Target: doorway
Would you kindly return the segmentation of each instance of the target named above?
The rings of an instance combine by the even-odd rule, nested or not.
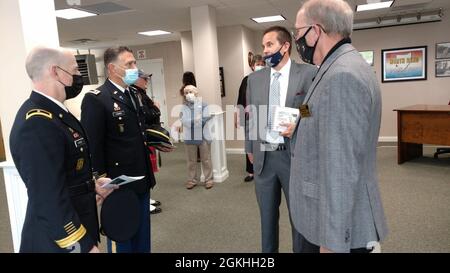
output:
[[[152,74],[147,92],[147,94],[149,97],[160,105],[161,117],[162,126],[167,128],[168,124],[168,118],[166,98],[163,59],[147,59],[145,60],[137,60],[137,66],[148,74]]]

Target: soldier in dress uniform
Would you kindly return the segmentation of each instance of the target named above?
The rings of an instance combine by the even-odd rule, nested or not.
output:
[[[136,82],[131,86],[131,90],[135,93],[138,99],[140,107],[140,114],[144,115],[145,124],[146,130],[152,125],[160,125],[160,119],[161,113],[157,104],[146,94],[147,90],[147,86],[151,77],[151,75],[145,73],[143,70],[139,69],[138,74],[138,78]],[[163,210],[160,208],[161,202],[150,198],[150,213],[155,214],[159,213]],[[155,149],[149,147],[150,153],[156,153]]]
[[[22,233],[20,252],[98,252],[99,231],[96,200],[96,190],[101,198],[106,197],[111,191],[99,187],[110,180],[105,178],[95,181],[92,172],[89,147],[85,133],[79,121],[68,110],[62,102],[78,95],[83,87],[83,82],[75,58],[71,53],[49,48],[40,47],[32,50],[26,61],[26,70],[33,83],[34,88],[29,99],[24,102],[16,116],[10,137],[10,146],[13,159],[19,173],[27,188],[28,202]]]
[[[116,192],[124,190],[130,190],[138,196],[139,204],[138,208],[139,214],[139,227],[136,233],[129,236],[117,236],[116,238],[130,238],[119,241],[110,240],[116,236],[108,236],[108,252],[150,252],[150,214],[149,209],[150,189],[156,184],[145,141],[145,117],[139,113],[139,102],[134,92],[130,92],[130,85],[134,84],[138,77],[138,70],[136,66],[136,61],[131,50],[126,47],[116,47],[107,49],[104,54],[104,62],[108,75],[105,83],[96,90],[86,93],[82,103],[81,122],[86,130],[91,147],[93,167],[100,175],[114,178],[121,175],[136,176],[144,176],[143,179],[120,187]],[[118,225],[125,226],[129,223],[122,221],[117,221]],[[120,196],[129,196],[127,193]],[[128,200],[123,200],[124,204]]]

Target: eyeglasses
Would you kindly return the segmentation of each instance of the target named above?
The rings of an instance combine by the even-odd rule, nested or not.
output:
[[[307,25],[299,28],[295,28],[291,33],[295,40],[298,40],[301,36],[299,35],[299,31],[303,29],[308,28],[308,30],[302,35],[304,35],[315,25]],[[322,25],[318,24],[316,25],[325,33],[327,33]]]
[[[299,31],[306,28],[310,28],[314,25],[307,25],[299,28],[295,28],[295,29],[291,31],[291,34],[294,38],[296,41],[299,37],[300,39]]]

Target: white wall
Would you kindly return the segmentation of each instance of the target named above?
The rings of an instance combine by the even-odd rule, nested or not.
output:
[[[25,68],[25,60],[30,50],[37,46],[59,47],[59,43],[54,6],[54,2],[50,0],[41,1],[27,0],[21,0],[19,1],[0,1],[0,36],[3,40],[0,52],[0,58],[3,62],[0,72],[0,115],[2,126],[3,140],[5,144],[6,155],[6,159],[11,159],[9,144],[9,136],[17,112],[20,106],[30,95],[32,87],[31,82],[27,75]]]
[[[87,91],[95,89],[104,83],[105,79],[105,71],[104,67],[103,56],[105,49],[98,49],[96,50],[91,50],[90,54],[94,54],[96,61],[96,65],[98,77],[98,84],[92,85],[85,85],[80,95],[75,98],[65,101],[64,103],[73,115],[79,119],[81,118],[81,104],[84,97]],[[70,51],[75,55],[77,54],[76,49],[66,48]],[[88,54],[88,50],[80,50],[80,54]]]
[[[242,26],[242,36],[243,56],[243,60],[244,74],[247,75],[252,72],[252,71],[248,64],[247,60],[248,56],[248,52],[252,52],[254,54],[258,54],[262,55],[262,51],[261,46],[256,46],[255,41],[256,32],[253,31],[244,26]]]
[[[130,46],[130,48],[134,53],[136,55],[137,50],[144,49],[146,50],[146,55],[147,59],[163,59],[164,67],[164,74],[166,91],[166,95],[169,118],[169,123],[170,125],[177,119],[170,117],[170,111],[173,107],[181,102],[181,98],[179,95],[179,90],[181,86],[181,80],[183,71],[182,64],[181,46],[180,42],[165,42],[150,45]],[[80,118],[81,110],[81,103],[86,92],[96,88],[104,83],[105,79],[105,71],[103,61],[103,54],[105,49],[101,49],[97,50],[91,50],[91,54],[96,55],[97,71],[99,78],[99,83],[95,85],[84,86],[82,93],[78,97],[66,101],[65,103],[71,112],[78,118]],[[67,49],[73,51],[76,55],[76,50],[72,49]],[[84,54],[88,52],[80,51],[80,54]]]
[[[395,141],[397,136],[397,119],[396,114],[393,109],[416,104],[447,104],[450,99],[450,77],[444,78],[435,78],[435,44],[439,42],[450,42],[450,16],[447,11],[444,11],[445,16],[442,22],[401,26],[386,28],[355,31],[352,36],[353,44],[358,50],[374,50],[374,59],[375,63],[374,68],[376,74],[382,91],[382,102],[383,106],[380,133],[381,139]],[[428,45],[428,79],[425,81],[417,81],[390,83],[381,83],[381,50],[384,49],[419,46]],[[300,63],[300,59],[293,43],[291,58]],[[261,43],[262,36],[262,32],[255,33],[255,43]]]
[[[380,83],[383,97],[383,114],[380,137],[396,137],[396,113],[391,110],[396,108],[414,104],[447,104],[450,97],[450,78],[435,78],[435,42],[450,42],[450,20],[448,15],[443,22],[357,31],[353,35],[353,45],[359,50],[375,50],[375,63],[374,68]],[[262,53],[261,47],[262,31],[252,31],[242,26],[218,27],[219,66],[224,66],[226,95],[222,100],[222,105],[224,109],[227,104],[235,105],[237,98],[239,86],[243,77],[249,73],[247,62],[247,54],[250,49],[255,53]],[[385,49],[421,45],[428,45],[428,80],[397,83],[381,83],[381,50]],[[179,92],[183,71],[183,59],[193,60],[193,56],[182,56],[181,41],[131,47],[135,53],[139,49],[146,49],[148,59],[163,59],[168,111],[181,102]],[[82,99],[82,95],[75,99],[67,102],[68,106],[75,115],[79,117],[79,103]],[[102,52],[96,50],[92,52],[98,57],[98,73],[103,76],[103,69]],[[227,142],[227,147],[234,148],[242,147],[242,141]],[[292,59],[300,61],[294,45],[292,52]],[[169,125],[177,119],[169,117]],[[93,88],[96,86],[88,86],[83,91]],[[99,79],[100,83],[104,82],[104,78]]]
[[[390,139],[394,139],[397,135],[397,119],[396,114],[393,109],[410,105],[419,104],[448,104],[450,97],[450,77],[444,78],[435,78],[435,44],[439,42],[450,42],[450,16],[446,10],[444,20],[441,22],[377,29],[363,30],[354,32],[352,37],[354,46],[359,50],[374,50],[374,68],[381,87],[383,108],[380,136]],[[384,49],[419,46],[424,45],[428,45],[428,79],[425,81],[417,81],[389,83],[381,83],[381,50]]]
[[[183,70],[184,72],[189,71],[193,72],[194,70],[195,72],[194,60],[193,49],[192,32],[190,31],[184,31],[186,32],[181,32],[181,44],[182,54]]]
[[[130,46],[134,53],[141,49],[145,49],[147,59],[163,59],[165,84],[168,115],[169,127],[178,117],[171,117],[170,113],[173,107],[181,103],[182,101],[179,91],[182,85],[183,65],[182,50],[180,41],[174,41],[172,42],[168,42],[146,45],[134,46]]]

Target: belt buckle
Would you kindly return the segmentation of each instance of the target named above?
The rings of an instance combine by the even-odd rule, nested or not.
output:
[[[270,149],[273,151],[278,151],[279,147],[279,144],[275,143],[267,143],[270,145]]]

